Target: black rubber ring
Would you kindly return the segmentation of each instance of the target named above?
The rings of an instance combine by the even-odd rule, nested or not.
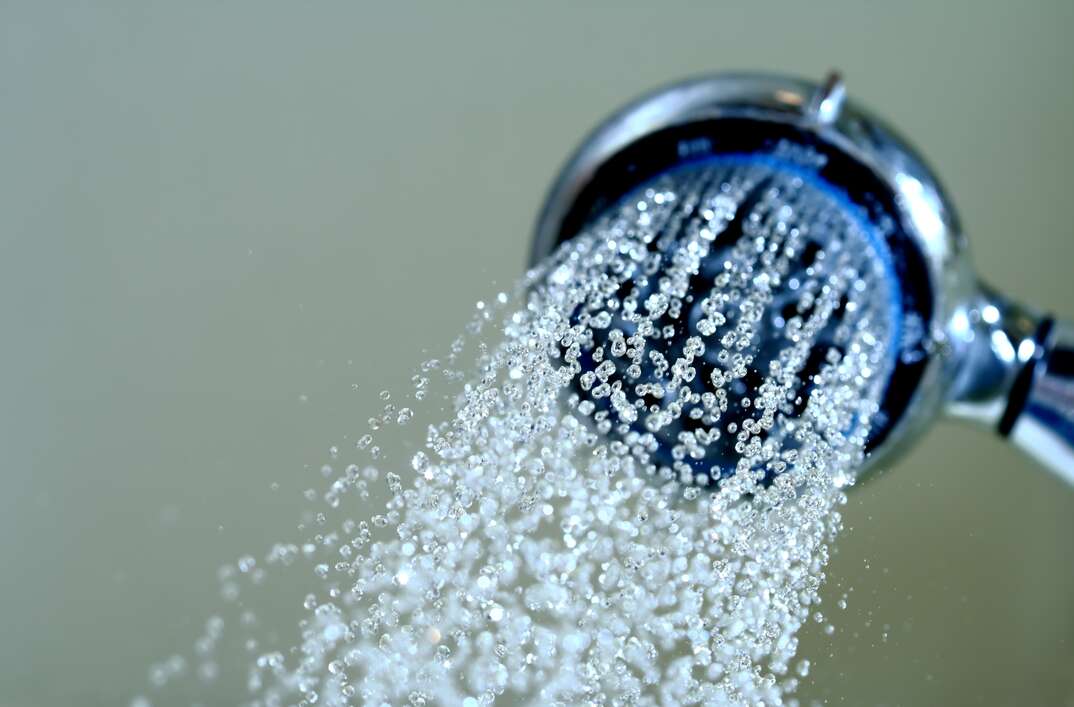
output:
[[[1045,350],[1045,344],[1054,324],[1054,318],[1046,317],[1040,324],[1034,336],[1035,349],[1032,357],[1017,374],[1008,397],[1008,404],[999,422],[997,429],[998,434],[1004,437],[1009,435],[1028,400],[1034,380],[1035,369],[1044,356]]]

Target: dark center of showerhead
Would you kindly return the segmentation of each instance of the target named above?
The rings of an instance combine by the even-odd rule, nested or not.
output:
[[[572,319],[592,337],[580,351],[576,393],[603,432],[644,450],[648,461],[667,475],[702,484],[732,475],[746,461],[766,484],[786,466],[785,460],[764,457],[765,442],[776,440],[785,457],[801,427],[828,424],[834,433],[850,436],[868,423],[858,412],[841,420],[832,399],[849,391],[874,401],[877,414],[895,363],[903,318],[899,285],[889,249],[868,216],[843,193],[797,163],[773,155],[735,153],[685,163],[646,179],[592,219],[582,232],[607,252],[606,295],[579,306]],[[818,395],[822,384],[832,389]]]

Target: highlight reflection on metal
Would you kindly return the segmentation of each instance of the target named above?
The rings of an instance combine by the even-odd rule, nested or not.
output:
[[[647,169],[667,169],[686,159],[697,159],[697,145],[716,153],[748,132],[755,144],[757,134],[770,134],[773,141],[796,141],[824,152],[845,166],[822,174],[837,188],[856,194],[876,218],[891,218],[889,245],[902,265],[899,272],[907,321],[920,327],[919,361],[909,355],[896,367],[890,387],[898,389],[883,405],[887,419],[867,464],[873,468],[892,459],[941,413],[985,426],[1006,437],[1074,485],[1074,328],[1010,301],[980,282],[973,270],[955,212],[937,180],[914,150],[888,127],[846,99],[845,87],[836,74],[821,85],[785,77],[758,75],[724,75],[674,84],[639,100],[611,117],[585,140],[556,180],[539,217],[532,252],[534,262],[577,233],[593,212],[641,181]],[[677,139],[690,150],[673,149]]]

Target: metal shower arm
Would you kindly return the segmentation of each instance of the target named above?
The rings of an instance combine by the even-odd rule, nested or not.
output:
[[[1074,486],[1074,325],[1044,315],[1011,301],[982,284],[978,297],[955,313],[951,327],[956,366],[946,410],[950,416],[971,421],[995,431],[1070,484]]]

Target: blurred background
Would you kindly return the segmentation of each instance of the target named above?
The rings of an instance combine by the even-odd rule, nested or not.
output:
[[[220,603],[217,567],[296,535],[302,493],[337,444],[344,463],[383,389],[401,389],[427,350],[443,351],[479,299],[491,296],[522,272],[535,211],[562,160],[596,121],[633,96],[668,80],[710,71],[760,69],[819,77],[832,66],[843,69],[852,96],[891,120],[931,159],[960,208],[980,272],[1014,296],[1074,318],[1070,184],[1074,175],[1074,5],[1068,2],[787,2],[503,3],[0,2],[0,461],[0,706],[116,705],[145,690],[149,662],[189,647]],[[815,663],[802,698],[850,705],[1074,705],[1074,492],[990,435],[944,423],[890,472],[853,492],[827,592],[837,631],[831,639],[812,626],[803,636],[802,654]],[[275,585],[289,619],[306,578],[298,575]],[[243,694],[222,687],[206,703],[235,704]],[[848,590],[851,606],[839,613],[833,599]]]

